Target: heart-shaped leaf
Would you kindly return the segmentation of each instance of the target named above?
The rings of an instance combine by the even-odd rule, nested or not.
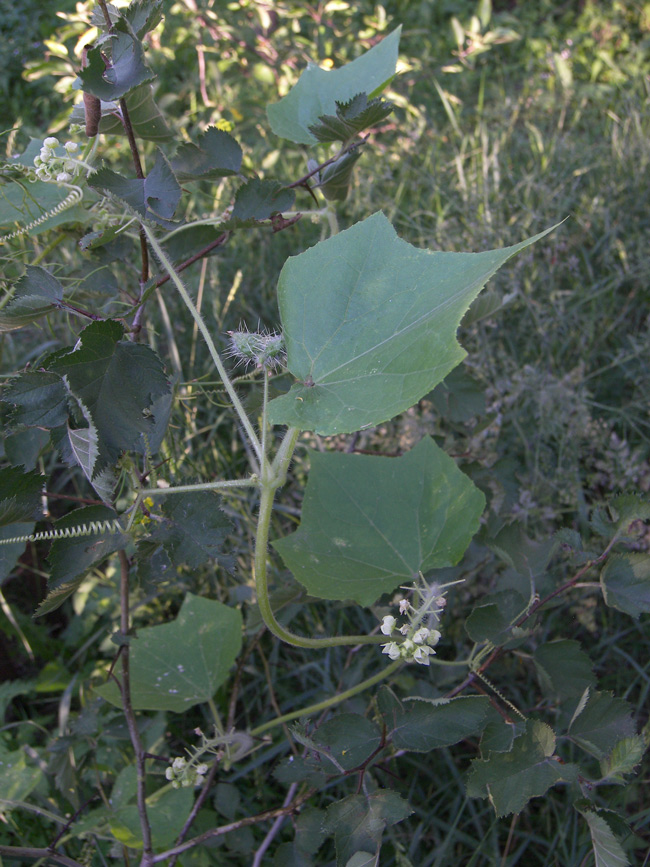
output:
[[[327,435],[346,433],[376,425],[409,408],[440,382],[466,355],[454,336],[464,312],[496,270],[516,253],[544,236],[550,229],[511,247],[479,253],[453,253],[419,250],[399,238],[383,213],[378,213],[286,262],[279,277],[278,294],[290,372],[300,381],[287,394],[272,400],[268,408],[273,424],[285,424]]]
[[[353,599],[367,606],[405,581],[412,581],[420,571],[451,566],[459,561],[477,528],[484,505],[484,496],[428,436],[401,458],[314,452],[311,456],[311,471],[304,498],[301,526],[293,535],[272,543],[298,580],[316,597],[342,600]]]
[[[182,712],[196,704],[211,700],[220,685],[225,681],[241,647],[242,618],[240,612],[217,601],[187,594],[177,618],[170,623],[138,630],[137,637],[130,645],[130,676],[133,708],[144,710],[165,710]],[[117,684],[110,682],[97,688],[97,692],[113,704],[121,706],[121,700]]]

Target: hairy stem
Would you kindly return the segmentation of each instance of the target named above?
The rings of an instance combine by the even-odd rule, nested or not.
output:
[[[136,719],[131,700],[129,645],[124,643],[121,648],[122,676],[120,687],[123,708],[132,745],[135,753],[137,773],[137,805],[143,841],[143,852],[142,865],[150,865],[153,855],[151,829],[147,811],[146,800],[145,754],[138,729]],[[130,627],[129,600],[129,562],[125,552],[121,549],[119,556],[121,573],[120,586],[120,627],[122,635],[127,638]]]
[[[268,629],[277,637],[289,644],[300,647],[320,649],[335,646],[384,643],[385,637],[377,635],[335,636],[323,638],[312,638],[296,635],[282,626],[277,620],[272,609],[269,596],[267,570],[267,554],[269,531],[275,493],[285,482],[287,472],[295,447],[299,433],[298,428],[288,428],[271,467],[263,456],[260,487],[261,493],[255,544],[254,571],[257,601],[261,615]]]
[[[330,698],[285,714],[257,727],[249,732],[253,736],[258,736],[275,727],[303,716],[309,716],[337,705],[375,685],[395,673],[404,662],[401,660],[396,660],[388,665],[380,672],[343,692],[338,693]]]
[[[174,270],[173,266],[152,232],[144,223],[142,227],[154,252],[167,272],[201,332],[210,354],[241,423],[249,439],[251,445],[257,457],[261,462],[262,456],[261,444],[243,407],[228,375],[204,320],[191,299],[184,285]]]

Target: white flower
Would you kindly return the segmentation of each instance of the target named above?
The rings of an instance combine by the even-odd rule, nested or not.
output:
[[[407,623],[400,627],[399,631],[402,635],[406,636],[411,628],[410,624]]]
[[[437,645],[441,638],[441,633],[437,630],[429,630],[427,642],[430,647]]]
[[[400,656],[400,649],[398,645],[394,642],[390,642],[390,643],[383,645],[382,653],[388,655],[391,660],[397,660]]]
[[[40,156],[36,156],[33,161],[34,166],[38,168],[42,163],[42,160]]]
[[[39,180],[43,181],[47,181],[51,179],[51,174],[46,168],[42,167],[36,171],[36,175]]]
[[[381,632],[385,635],[390,636],[395,628],[396,624],[396,618],[391,615],[385,615],[382,621]]]
[[[56,148],[59,144],[59,140],[55,137],[48,137],[44,139],[43,145],[47,148],[51,148],[52,149]]]
[[[196,772],[197,774],[203,776],[208,772],[208,765],[204,763],[197,765]]]
[[[180,786],[180,782],[179,784],[178,780],[173,780],[171,784],[174,789],[178,789]]]
[[[406,613],[409,609],[410,608],[410,604],[408,600],[406,599],[402,599],[399,603],[399,613],[402,615]]]
[[[45,163],[49,162],[53,154],[51,150],[46,147],[42,147],[40,153],[41,161]]]
[[[72,179],[70,174],[67,172],[60,172],[56,177],[57,182],[62,184],[69,183]]]
[[[205,781],[205,777],[199,774],[197,774],[195,780],[195,785],[197,786],[201,786]]]
[[[413,642],[419,645],[422,645],[426,643],[429,637],[430,631],[425,627],[421,627],[416,631],[412,637]]]
[[[174,772],[172,767],[168,767],[166,770],[165,775],[166,779],[169,781],[173,780],[174,776]]]
[[[79,146],[78,143],[71,141],[66,141],[63,146],[65,150],[69,153],[75,153],[78,149]]]
[[[182,757],[178,757],[174,759],[172,767],[176,770],[183,770],[186,764],[186,759]]]
[[[426,646],[421,646],[416,649],[413,655],[415,662],[423,665],[430,666],[429,655],[435,652],[430,647]]]

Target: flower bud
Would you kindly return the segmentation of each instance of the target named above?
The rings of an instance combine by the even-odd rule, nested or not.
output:
[[[391,615],[385,615],[382,621],[382,624],[380,628],[381,632],[385,635],[390,636],[395,628],[396,624],[396,618]]]

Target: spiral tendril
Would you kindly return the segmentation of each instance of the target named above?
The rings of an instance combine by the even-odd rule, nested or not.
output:
[[[18,536],[0,540],[0,545],[55,540],[66,538],[73,538],[92,535],[123,533],[124,529],[118,519],[100,521],[93,521],[72,527],[63,528],[46,531],[42,531],[29,535]]]

